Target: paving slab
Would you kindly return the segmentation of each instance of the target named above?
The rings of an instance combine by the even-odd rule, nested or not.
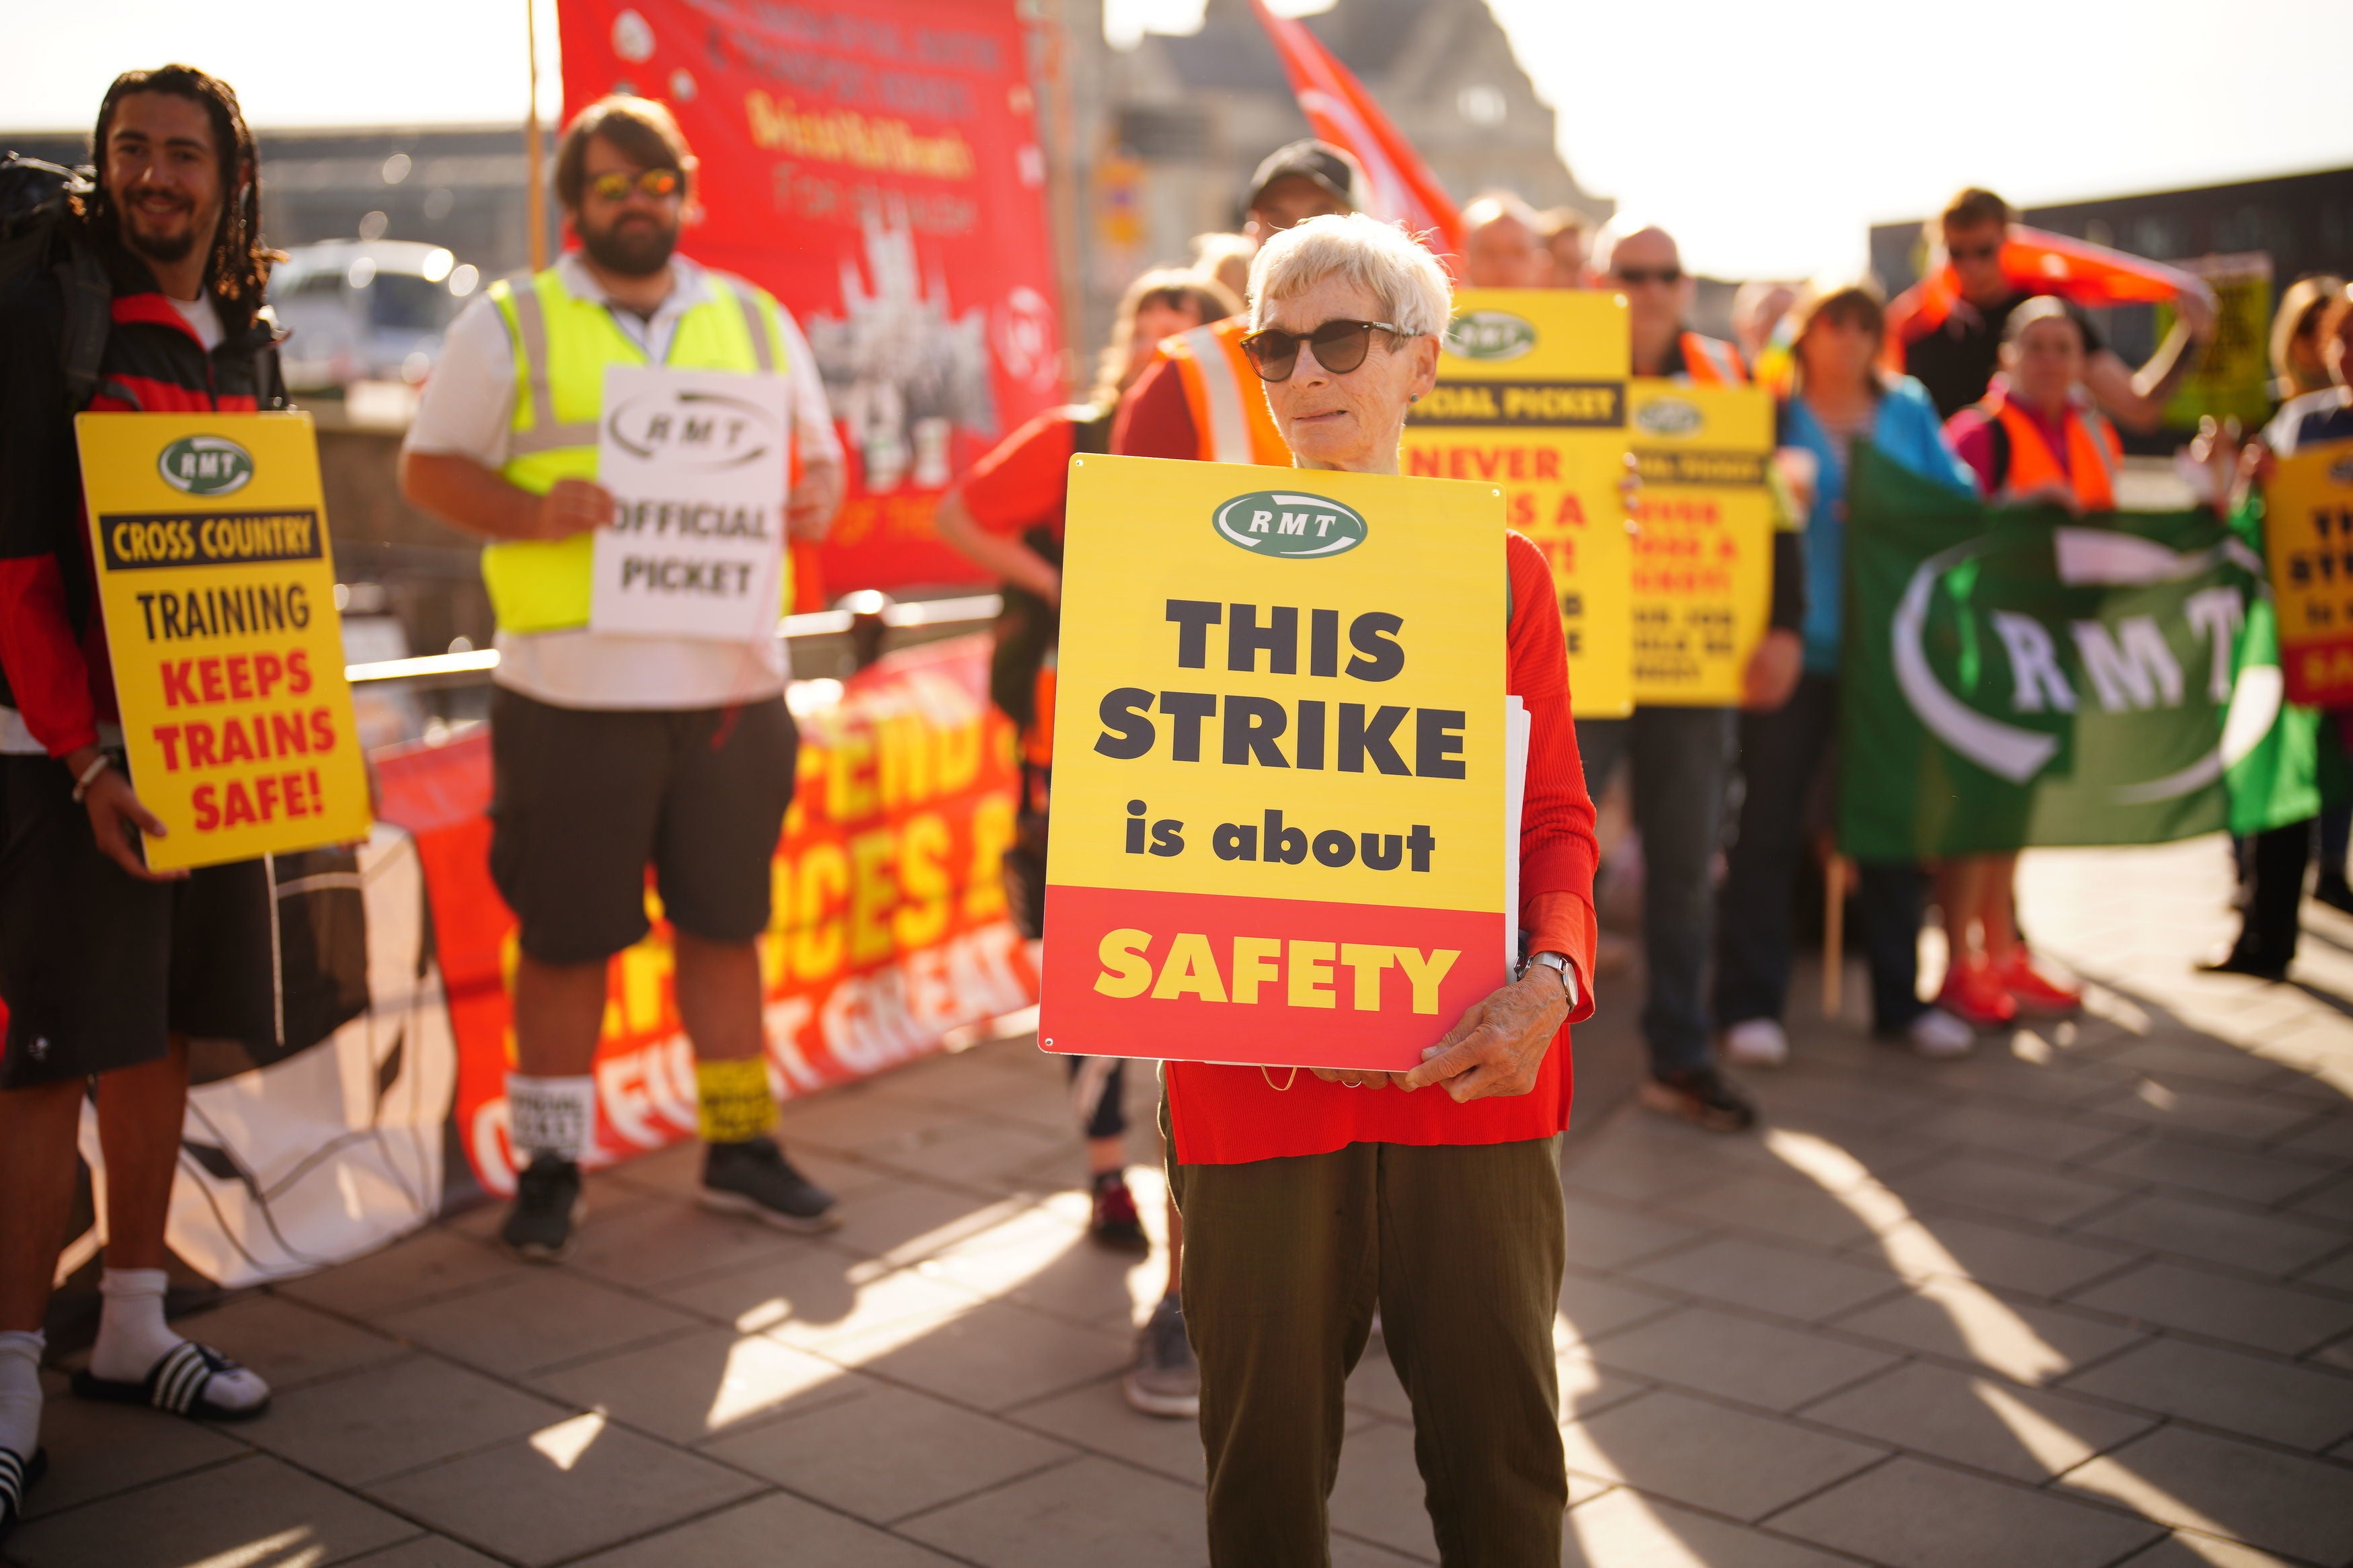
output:
[[[2346,1247],[2347,1234],[2334,1227],[2242,1205],[2168,1193],[2151,1193],[2085,1220],[2073,1234],[2284,1278]]]
[[[2353,1468],[2168,1425],[2063,1477],[2060,1486],[2127,1508],[2163,1523],[2222,1536],[2316,1563],[2341,1563],[2353,1554]]]
[[[1896,1357],[1848,1342],[1706,1308],[1694,1308],[1606,1337],[1591,1344],[1588,1354],[1599,1366],[1778,1411],[1787,1411],[1834,1390],[1861,1381],[1894,1364]]]
[[[1904,1280],[1888,1271],[1836,1259],[1819,1253],[1785,1248],[1744,1237],[1724,1237],[1625,1269],[1630,1279],[1743,1308],[1805,1321],[1821,1321],[1904,1289]]]
[[[1800,1503],[1771,1520],[1774,1529],[1895,1568],[2012,1568],[2031,1563],[2036,1568],[2099,1568],[2164,1533],[2147,1521],[2037,1490],[1977,1477],[1903,1457]]]
[[[417,1303],[527,1274],[533,1268],[501,1253],[496,1247],[445,1226],[433,1226],[367,1256],[325,1271],[274,1285],[272,1290],[348,1317],[375,1323]]]
[[[2145,1249],[2045,1236],[2011,1225],[1938,1213],[1908,1221],[1847,1247],[1846,1255],[1858,1261],[1880,1264],[1914,1281],[1942,1276],[1965,1279],[2052,1299],[2133,1264]]]
[[[758,1423],[854,1397],[871,1382],[857,1373],[769,1336],[712,1328],[595,1359],[532,1380],[532,1386],[570,1405],[604,1412],[620,1422],[673,1443],[690,1446]]]
[[[775,1568],[787,1563],[794,1568],[946,1568],[956,1560],[791,1496],[773,1493],[648,1536],[584,1560],[578,1568]]]
[[[2036,1484],[2154,1426],[2156,1416],[2128,1413],[1926,1363],[1910,1363],[1861,1385],[1804,1406],[1804,1417],[1894,1447]]]
[[[1208,1557],[1200,1494],[1191,1488],[1101,1458],[1088,1457],[905,1521],[898,1531],[989,1568],[1084,1568],[1116,1563],[1126,1568],[1199,1568]]]
[[[277,1397],[269,1415],[244,1429],[251,1441],[324,1477],[358,1487],[554,1426],[579,1414],[576,1408],[533,1394],[506,1383],[431,1355],[410,1352],[396,1361]]]
[[[1616,1405],[1564,1429],[1565,1448],[1569,1468],[1730,1517],[1751,1521],[1883,1459],[1887,1450],[1662,1389]]]
[[[52,1392],[45,1401],[40,1438],[50,1458],[49,1474],[25,1498],[26,1518],[60,1511],[247,1456],[252,1449],[232,1428],[215,1427],[134,1407],[80,1400]]]
[[[2353,1376],[2177,1339],[2153,1339],[2066,1381],[2064,1387],[2157,1413],[2317,1452],[2353,1434]]]
[[[283,1394],[317,1380],[389,1360],[404,1351],[398,1340],[279,1294],[256,1293],[181,1322],[181,1331],[254,1370],[269,1382],[274,1394]]]
[[[2050,1383],[2144,1338],[2142,1331],[2079,1313],[2009,1299],[1965,1279],[1930,1279],[1904,1297],[1865,1308],[1836,1320],[1834,1326],[1842,1331],[1946,1358],[1980,1364],[2017,1383]]]
[[[419,1526],[269,1456],[250,1454],[224,1464],[26,1521],[8,1540],[8,1558],[26,1568],[179,1568],[209,1563],[303,1563],[308,1568],[326,1568],[420,1534]]]
[[[2126,1275],[2084,1289],[2070,1299],[2073,1304],[2292,1355],[2308,1352],[2353,1329],[2353,1300],[2288,1286],[2239,1279],[2185,1265],[2161,1262],[2147,1264]]]
[[[749,1476],[624,1429],[590,1414],[532,1435],[422,1468],[367,1489],[369,1495],[432,1529],[527,1568],[560,1562],[659,1531],[766,1489]]]
[[[484,1287],[481,1290],[415,1306],[378,1320],[385,1331],[488,1372],[510,1375],[527,1374],[594,1354],[701,1327],[693,1317],[643,1297],[619,1291],[560,1269],[541,1268]]]
[[[904,1389],[869,1384],[852,1398],[704,1445],[703,1452],[813,1500],[880,1525],[1078,1457],[1079,1449],[1030,1430]]]
[[[1570,1510],[1565,1521],[1563,1568],[1844,1568],[1851,1561],[1620,1487]]]

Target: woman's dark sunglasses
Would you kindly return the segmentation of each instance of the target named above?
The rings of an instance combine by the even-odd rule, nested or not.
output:
[[[675,195],[681,189],[682,180],[679,171],[668,168],[650,168],[635,174],[617,171],[608,172],[593,177],[587,182],[586,190],[604,200],[615,203],[624,200],[634,191],[659,201]]]
[[[1374,331],[1400,332],[1393,323],[1334,320],[1322,324],[1307,334],[1298,334],[1276,329],[1262,329],[1240,340],[1262,381],[1282,383],[1294,373],[1301,342],[1312,343],[1317,363],[1335,374],[1347,374],[1362,365],[1367,356]]]
[[[1667,286],[1676,285],[1682,280],[1683,274],[1679,267],[1648,268],[1638,267],[1615,268],[1613,274],[1618,280],[1630,286],[1638,286],[1652,281]]]

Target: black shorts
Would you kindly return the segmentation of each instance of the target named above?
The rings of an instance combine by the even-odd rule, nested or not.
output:
[[[64,764],[45,757],[0,755],[0,994],[9,1012],[5,1050],[0,1050],[0,1089],[16,1089],[100,1074],[162,1058],[170,1034],[243,1041],[259,1049],[273,1043],[277,1029],[271,891],[266,862],[254,860],[197,869],[184,880],[153,883],[135,879],[100,853]]]
[[[493,692],[491,711],[494,782],[491,867],[494,882],[520,921],[522,951],[543,963],[598,963],[646,936],[645,870],[653,865],[665,915],[678,930],[713,942],[748,943],[769,924],[772,861],[795,788],[797,733],[782,697],[736,707],[684,710],[624,710],[563,709],[500,687]]]

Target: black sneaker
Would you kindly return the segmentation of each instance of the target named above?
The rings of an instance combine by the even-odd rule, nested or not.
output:
[[[1753,1102],[1712,1066],[1675,1070],[1646,1079],[1639,1092],[1642,1103],[1652,1110],[1683,1119],[1709,1131],[1741,1132],[1752,1127],[1757,1116]]]
[[[807,1180],[790,1163],[774,1139],[763,1135],[746,1141],[708,1145],[699,1196],[704,1208],[744,1214],[786,1230],[811,1233],[833,1229],[840,1223],[832,1195]]]
[[[1199,1377],[1198,1364],[1188,1341],[1178,1299],[1173,1294],[1163,1298],[1138,1335],[1135,1358],[1123,1380],[1123,1392],[1127,1403],[1138,1412],[1164,1418],[1198,1419],[1199,1411]]]
[[[2236,945],[2225,955],[2213,961],[2200,963],[2197,967],[2200,973],[2245,975],[2273,983],[2284,982],[2288,967],[2287,963],[2276,962],[2243,943]]]
[[[519,1257],[535,1262],[554,1263],[568,1256],[575,1244],[574,1230],[586,1209],[578,1164],[551,1153],[540,1153],[518,1176],[515,1202],[501,1231],[501,1241]]]
[[[1148,1253],[1150,1242],[1142,1226],[1133,1195],[1119,1171],[1105,1171],[1093,1177],[1092,1202],[1089,1236],[1093,1242],[1111,1250],[1132,1253]]]

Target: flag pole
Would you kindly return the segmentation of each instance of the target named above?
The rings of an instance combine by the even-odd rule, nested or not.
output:
[[[525,132],[527,167],[527,207],[529,236],[529,265],[534,275],[546,267],[546,216],[544,182],[543,176],[543,147],[538,100],[538,59],[536,47],[536,0],[525,0],[529,84]]]

